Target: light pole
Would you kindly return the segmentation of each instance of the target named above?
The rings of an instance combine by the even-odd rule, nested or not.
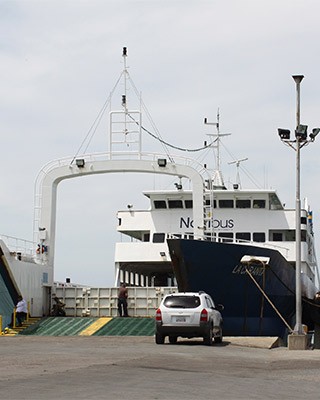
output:
[[[314,141],[316,136],[320,132],[320,128],[314,128],[308,139],[307,134],[308,125],[300,125],[300,84],[304,76],[302,75],[292,75],[293,78],[296,84],[296,120],[295,139],[290,141],[290,130],[279,128],[278,133],[282,142],[294,149],[296,152],[296,195],[295,218],[296,230],[295,228],[296,238],[296,262],[295,273],[296,295],[296,322],[293,334],[301,335],[304,333],[302,329],[302,314],[301,291],[301,210],[300,187],[300,151],[302,147]]]

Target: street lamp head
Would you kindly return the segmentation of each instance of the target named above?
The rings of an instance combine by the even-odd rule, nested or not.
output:
[[[299,140],[307,140],[307,132],[308,126],[306,125],[301,125],[301,124],[297,126],[295,133],[296,138]]]
[[[293,75],[292,77],[294,80],[296,84],[298,84],[303,80],[304,76],[305,75]]]
[[[281,140],[289,140],[290,138],[290,130],[286,129],[278,128],[278,133]]]
[[[312,142],[313,140],[314,142],[315,138],[320,131],[320,128],[313,128],[312,130],[312,134],[311,132],[309,136]]]

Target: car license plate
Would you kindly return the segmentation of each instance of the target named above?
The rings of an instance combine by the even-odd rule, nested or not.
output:
[[[183,323],[181,322],[186,322],[186,317],[181,316],[177,316],[179,317],[176,317],[176,322],[179,323],[177,322]]]

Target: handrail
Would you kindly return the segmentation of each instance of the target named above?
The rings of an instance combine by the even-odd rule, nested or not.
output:
[[[6,235],[0,234],[0,240],[2,240],[7,246],[10,251],[12,251],[26,255],[32,256],[35,243],[33,241],[15,237]]]

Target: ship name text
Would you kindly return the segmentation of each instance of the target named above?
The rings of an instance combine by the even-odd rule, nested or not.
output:
[[[234,226],[234,220],[232,219],[224,219],[226,220],[218,219],[213,219],[213,229],[232,229]],[[180,228],[193,228],[193,220],[189,217],[186,218],[180,217]],[[207,228],[211,228],[211,221],[206,222],[207,227],[206,225]]]
[[[241,264],[235,266],[232,272],[234,274],[246,274],[247,269],[253,276],[259,276],[263,275],[263,270],[264,270],[263,266],[254,265],[250,265],[246,266]]]

